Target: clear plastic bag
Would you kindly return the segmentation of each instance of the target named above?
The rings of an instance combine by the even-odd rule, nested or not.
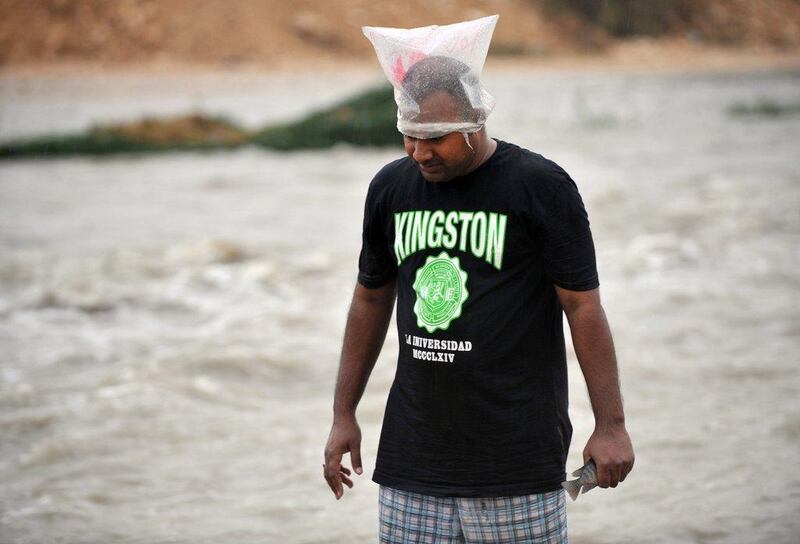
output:
[[[418,138],[433,138],[457,131],[464,133],[476,132],[482,128],[495,105],[494,98],[481,86],[480,77],[493,33],[499,14],[443,26],[435,25],[409,29],[364,26],[361,30],[374,46],[380,64],[387,78],[394,88],[394,96],[398,107],[396,128],[403,134]]]

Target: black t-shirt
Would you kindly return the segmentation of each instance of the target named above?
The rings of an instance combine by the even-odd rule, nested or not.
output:
[[[577,291],[599,287],[594,248],[587,214],[576,184],[562,168],[539,154],[498,139],[493,155],[469,174],[444,182],[428,182],[408,156],[385,165],[371,181],[366,198],[358,281],[367,288],[378,288],[396,277],[399,350],[396,372],[387,400],[373,481],[387,486],[431,495],[464,497],[518,495],[556,490],[565,478],[565,464],[573,430],[568,415],[566,358],[561,306],[553,285]]]

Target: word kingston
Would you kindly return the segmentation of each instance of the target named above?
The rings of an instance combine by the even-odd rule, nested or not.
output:
[[[499,270],[502,266],[507,220],[507,216],[501,213],[487,212],[428,210],[415,210],[394,213],[395,234],[394,251],[398,264],[411,254],[427,248],[441,248],[452,249],[458,246],[459,250],[472,253],[477,259],[482,259]]]

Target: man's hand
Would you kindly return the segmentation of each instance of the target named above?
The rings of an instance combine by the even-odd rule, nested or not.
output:
[[[584,465],[591,457],[596,465],[598,486],[602,488],[615,487],[624,479],[633,467],[634,455],[630,439],[625,427],[617,365],[611,333],[600,299],[599,288],[583,291],[572,291],[555,286],[556,292],[569,321],[575,351],[586,381],[596,425],[593,433],[583,451]]]
[[[361,430],[354,416],[335,419],[324,451],[325,461],[323,465],[325,479],[338,500],[343,496],[343,483],[352,489],[353,483],[349,477],[351,473],[350,469],[341,465],[343,454],[349,451],[352,465],[355,472],[360,475],[363,471],[361,463],[360,447],[361,441]]]
[[[630,438],[623,425],[611,427],[596,427],[583,452],[584,463],[588,462],[589,458],[593,459],[596,464],[598,485],[602,488],[616,487],[620,481],[624,481],[634,464],[634,454]]]

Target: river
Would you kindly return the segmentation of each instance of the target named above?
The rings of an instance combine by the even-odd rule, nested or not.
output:
[[[355,284],[363,202],[370,179],[383,164],[403,155],[403,148],[374,150],[341,145],[329,150],[283,153],[247,148],[239,151],[0,161],[0,541],[4,543],[166,543],[257,542],[328,543],[377,541],[377,485],[370,481],[398,344],[394,322],[359,409],[365,472],[338,502],[322,479],[323,450],[330,426],[333,387],[349,297]],[[493,71],[487,66],[483,81],[498,103],[487,124],[490,135],[532,149],[559,163],[575,178],[588,210],[597,251],[602,300],[614,335],[630,432],[637,455],[634,471],[616,490],[593,490],[568,506],[570,540],[576,544],[797,542],[800,537],[800,400],[800,145],[800,115],[735,117],[728,108],[764,98],[789,105],[800,102],[800,72],[773,72],[713,74]],[[0,76],[0,138],[84,129],[94,122],[201,110],[224,114],[249,126],[299,115],[382,79],[377,69],[327,78],[323,86],[314,74],[110,74]],[[587,392],[570,345],[570,414],[575,428],[568,469],[577,468],[593,423]]]

